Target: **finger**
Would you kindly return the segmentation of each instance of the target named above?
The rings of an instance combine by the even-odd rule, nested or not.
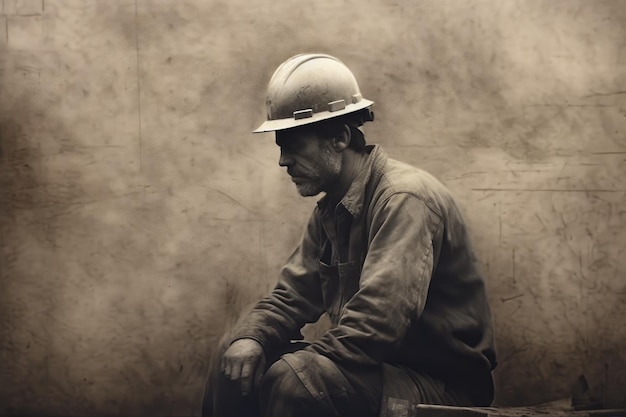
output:
[[[247,361],[242,365],[240,380],[241,378],[241,386],[242,394],[245,395],[249,394],[251,390],[252,380],[254,373],[255,369],[253,361]]]
[[[258,363],[255,372],[253,380],[253,388],[259,386],[265,369],[265,360],[263,356],[260,361]]]
[[[233,362],[229,362],[230,372],[229,371],[229,376],[231,381],[235,381],[239,379],[241,374],[241,361],[231,361]]]

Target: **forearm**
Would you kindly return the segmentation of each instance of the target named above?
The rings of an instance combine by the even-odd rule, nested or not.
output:
[[[235,338],[250,338],[256,340],[267,349],[282,343],[301,338],[300,329],[307,323],[316,321],[323,312],[323,307],[319,279],[319,266],[317,256],[319,249],[319,242],[317,217],[314,211],[306,228],[300,245],[294,250],[281,271],[279,281],[274,289],[269,295],[258,302],[254,308],[238,327],[235,332]]]
[[[234,334],[233,340],[248,338],[258,341],[266,350],[278,345],[294,340],[301,339],[300,329],[307,323],[316,321],[322,313],[320,305],[314,302],[316,297],[307,298],[306,292],[302,293],[296,292],[293,288],[289,288],[286,283],[281,281],[270,295],[260,300],[249,314],[239,325]]]

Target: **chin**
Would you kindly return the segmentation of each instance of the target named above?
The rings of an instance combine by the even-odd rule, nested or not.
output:
[[[300,195],[304,197],[310,197],[315,196],[321,193],[321,191],[319,188],[313,187],[309,185],[300,185],[296,187]]]

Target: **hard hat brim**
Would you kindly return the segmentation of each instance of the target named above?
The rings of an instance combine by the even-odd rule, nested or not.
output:
[[[363,98],[358,103],[347,105],[344,109],[336,111],[324,111],[315,113],[310,117],[300,119],[288,118],[272,120],[268,120],[261,124],[253,133],[262,133],[283,130],[306,125],[325,120],[338,117],[344,115],[372,106],[375,102]]]

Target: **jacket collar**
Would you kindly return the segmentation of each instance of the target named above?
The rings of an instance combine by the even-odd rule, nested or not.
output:
[[[367,157],[365,163],[350,186],[346,193],[338,204],[342,206],[355,218],[359,218],[363,210],[366,188],[370,180],[376,180],[381,173],[381,169],[385,164],[388,158],[387,155],[380,146],[374,145],[368,145],[366,148]],[[324,211],[329,209],[329,203],[326,196],[321,199],[317,203],[320,210]],[[372,178],[374,176],[377,178]]]

